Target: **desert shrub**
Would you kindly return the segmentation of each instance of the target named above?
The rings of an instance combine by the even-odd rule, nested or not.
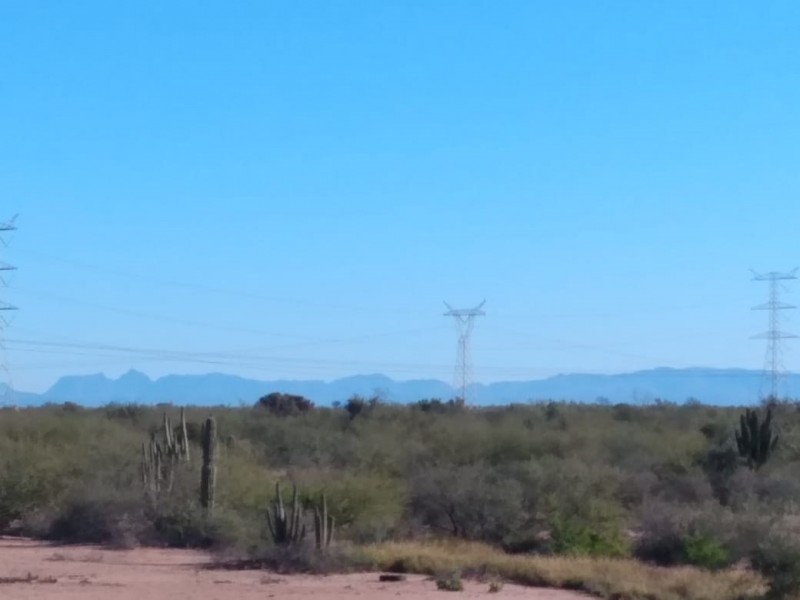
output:
[[[730,425],[725,423],[715,422],[706,422],[698,429],[706,439],[717,444],[723,443],[730,438]]]
[[[627,510],[641,505],[645,499],[652,496],[654,490],[660,483],[659,478],[650,470],[635,470],[635,471],[623,473],[616,497],[622,508]]]
[[[343,538],[362,543],[385,541],[398,530],[404,517],[407,503],[407,492],[404,486],[395,479],[373,475],[350,473],[340,473],[333,477],[315,475],[307,480],[306,490],[314,501],[318,501],[321,494],[325,492],[331,514],[336,518],[337,528],[337,539]]]
[[[713,570],[728,566],[743,555],[737,551],[737,535],[742,532],[737,531],[735,514],[715,504],[690,506],[658,501],[649,501],[641,510],[641,530],[634,546],[634,553],[638,558],[664,566],[685,564]]]
[[[250,440],[252,444],[261,454],[258,461],[275,469],[325,467],[336,467],[343,464],[348,466],[367,457],[361,456],[359,444],[351,444],[353,434],[346,435],[343,425],[321,422],[320,415],[315,413],[308,413],[288,419],[275,419],[263,414],[259,416],[258,411],[251,411],[252,419],[241,425],[242,433],[239,437],[244,440]]]
[[[680,564],[683,557],[683,539],[681,534],[667,529],[657,532],[648,532],[635,542],[634,555],[638,558],[648,562],[652,562],[661,566],[670,566]]]
[[[144,514],[144,507],[140,504],[121,497],[112,498],[106,497],[97,499],[79,498],[69,501],[60,513],[52,521],[46,534],[47,539],[69,544],[82,543],[107,544],[119,547],[130,547],[149,541],[151,530]]]
[[[464,409],[464,404],[462,401],[451,399],[447,401],[443,401],[440,399],[423,399],[412,405],[412,407],[424,413],[447,414],[451,414],[463,411]]]
[[[540,461],[542,472],[539,490],[541,497],[539,512],[543,513],[550,536],[549,551],[562,554],[590,556],[624,556],[629,553],[627,539],[624,533],[624,513],[617,498],[622,480],[619,472],[607,466],[590,464],[574,459],[562,460],[553,459]]]
[[[281,547],[273,546],[260,550],[253,559],[240,565],[245,568],[259,567],[281,574],[303,573],[316,574],[340,573],[352,570],[352,564],[347,549],[339,545],[333,546],[322,552],[318,551],[312,542]]]
[[[20,472],[18,467],[5,468],[0,475],[0,531],[4,530],[15,521],[36,509],[48,503],[51,497],[48,488],[48,480],[41,478],[31,477],[27,474]]]
[[[438,590],[442,591],[459,592],[463,591],[464,588],[460,573],[456,572],[437,576],[435,580],[436,584]]]
[[[168,507],[162,507],[159,513],[155,514],[153,524],[156,539],[161,543],[170,547],[189,548],[211,548],[218,540],[214,534],[219,532],[214,528],[214,523],[208,519],[199,507],[191,504],[175,504]]]
[[[102,409],[106,417],[111,420],[127,421],[133,424],[141,423],[146,417],[150,411],[149,407],[139,404],[109,404]]]
[[[748,473],[751,489],[751,493],[765,509],[774,514],[782,514],[793,513],[797,511],[797,501],[800,496],[800,469],[795,465],[788,465],[783,468],[775,468],[768,471],[762,471],[757,474]]]
[[[768,600],[780,600],[797,597],[800,593],[800,546],[796,538],[782,533],[772,535],[761,544],[753,553],[752,562],[753,567],[767,579],[769,588],[767,595]]]
[[[522,490],[517,481],[484,464],[455,467],[437,467],[420,470],[414,476],[411,483],[411,508],[416,518],[427,528],[433,531],[467,539],[499,542],[524,526],[527,516],[523,508]]]
[[[347,400],[344,407],[351,421],[352,420],[360,416],[367,416],[373,412],[381,403],[379,396],[374,396],[368,399],[355,394]]]
[[[639,559],[665,566],[680,564],[683,560],[683,541],[688,535],[697,518],[696,509],[684,506],[674,505],[664,501],[650,499],[639,508],[639,530],[634,549],[634,555]]]
[[[58,501],[69,485],[69,479],[73,472],[68,458],[36,443],[20,441],[0,447],[0,531],[5,528],[14,521],[35,510],[47,507]]]
[[[417,466],[421,463],[427,466],[449,465],[458,466],[467,466],[486,461],[486,447],[494,442],[492,432],[486,423],[482,423],[473,415],[468,413],[447,416],[441,415],[431,415],[417,435],[425,435],[424,454],[418,457]]]
[[[263,519],[264,510],[269,504],[274,494],[274,485],[278,478],[263,466],[259,464],[257,457],[245,449],[238,448],[220,454],[218,458],[217,499],[218,504],[233,512],[256,519]],[[195,472],[191,472],[193,476],[187,485],[186,499],[189,500],[199,479]]]
[[[626,403],[620,403],[613,406],[613,416],[615,420],[625,422],[630,422],[634,420],[636,416],[636,408]]]
[[[683,504],[700,504],[714,500],[714,492],[706,477],[702,473],[686,472],[678,473],[666,471],[658,474],[658,481],[650,490],[652,495],[670,503]]]
[[[742,462],[736,449],[725,443],[710,448],[699,458],[698,462],[706,475],[715,496],[722,505],[728,505],[731,501],[731,495],[736,493],[735,484],[732,480],[740,469]]]

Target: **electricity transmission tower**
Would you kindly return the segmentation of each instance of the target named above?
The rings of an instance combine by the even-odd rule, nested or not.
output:
[[[5,350],[3,333],[8,324],[5,314],[9,311],[16,310],[16,307],[6,302],[0,298],[0,368],[5,376],[5,386],[0,392],[0,397],[4,402],[7,396],[11,393],[12,387],[8,369],[5,358]],[[17,230],[15,223],[17,216],[16,214],[13,218],[0,224],[0,243],[3,248],[7,247],[6,237],[8,233]],[[5,288],[7,284],[5,277],[6,273],[17,269],[14,266],[0,260],[0,287]]]
[[[458,335],[458,346],[454,388],[459,391],[458,400],[466,404],[468,399],[467,395],[470,387],[472,366],[471,361],[470,340],[475,318],[487,314],[482,310],[485,300],[475,307],[467,309],[455,309],[446,302],[444,303],[448,310],[444,315],[454,318]]]
[[[796,273],[798,269],[786,273],[775,272],[761,273],[753,272],[753,281],[767,281],[769,285],[769,302],[760,305],[754,306],[752,310],[763,310],[768,311],[768,330],[753,337],[757,339],[766,339],[767,343],[764,373],[764,379],[769,381],[769,393],[765,398],[762,390],[762,398],[768,402],[779,400],[781,381],[784,375],[784,368],[782,360],[783,346],[783,340],[798,337],[781,329],[782,311],[796,309],[796,306],[781,302],[781,292],[785,290],[784,281],[797,279]]]

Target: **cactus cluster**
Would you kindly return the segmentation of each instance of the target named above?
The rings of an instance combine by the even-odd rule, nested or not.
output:
[[[205,510],[207,515],[213,514],[215,499],[216,475],[217,437],[216,423],[213,417],[209,417],[204,424],[201,431],[202,451],[201,483],[200,490],[200,504]]]
[[[179,428],[173,428],[168,415],[164,414],[163,429],[163,440],[158,439],[155,433],[147,444],[143,444],[141,465],[143,485],[155,504],[162,493],[171,491],[174,483],[175,468],[179,464],[190,464],[190,450],[184,409],[182,409]],[[307,535],[303,509],[300,501],[297,486],[293,485],[291,502],[288,509],[285,505],[280,483],[275,484],[275,497],[271,508],[267,508],[267,522],[274,544],[282,546],[300,545]],[[201,428],[202,459],[200,489],[200,503],[209,517],[214,513],[218,444],[217,426],[214,417],[208,417]],[[326,496],[323,492],[320,504],[313,506],[315,539],[315,546],[318,551],[325,551],[333,542],[335,519],[329,514]]]
[[[302,522],[303,512],[299,502],[297,487],[293,486],[291,509],[287,514],[279,481],[276,485],[276,492],[272,510],[267,509],[267,520],[271,536],[275,545],[295,545],[303,541],[307,530]]]
[[[152,435],[149,442],[142,445],[141,468],[142,483],[146,492],[154,502],[163,493],[170,493],[173,487],[176,466],[181,463],[189,463],[190,455],[184,408],[181,412],[181,424],[177,434],[173,428],[168,415],[164,413],[162,432],[162,440],[158,439],[157,432]]]
[[[190,447],[185,412],[182,407],[180,418],[180,426],[173,428],[168,416],[165,412],[161,434],[163,439],[158,439],[158,432],[154,433],[148,443],[142,444],[141,470],[142,482],[146,493],[155,506],[161,496],[171,493],[174,483],[176,470],[179,464],[190,465]],[[210,416],[204,424],[201,431],[202,457],[200,492],[200,503],[208,515],[213,514],[216,479],[217,432],[215,420]]]
[[[303,521],[304,513],[299,498],[297,486],[293,485],[291,505],[288,512],[285,505],[279,481],[275,487],[275,498],[272,504],[272,508],[267,508],[267,522],[274,544],[282,546],[289,546],[301,544],[305,539],[306,527]],[[334,517],[328,513],[327,498],[323,493],[321,504],[314,507],[315,545],[318,551],[323,551],[332,545],[335,523]]]
[[[740,417],[739,429],[735,432],[735,436],[739,455],[743,458],[750,469],[757,470],[764,465],[777,447],[778,435],[772,433],[772,409],[768,406],[764,420],[761,423],[757,411],[748,409]]]

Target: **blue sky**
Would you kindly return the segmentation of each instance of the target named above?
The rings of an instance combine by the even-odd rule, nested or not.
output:
[[[800,5],[795,2],[580,2],[488,1],[29,2],[0,0],[0,206],[3,218],[20,212],[19,227],[0,257],[19,266],[1,298],[20,307],[4,331],[6,375],[21,390],[43,390],[62,374],[104,372],[115,376],[133,366],[151,375],[221,371],[262,378],[324,378],[380,371],[397,378],[452,378],[456,332],[443,315],[443,300],[465,306],[488,300],[474,336],[475,377],[481,381],[536,378],[560,372],[620,372],[656,366],[762,367],[765,348],[748,337],[766,328],[765,316],[748,308],[766,300],[766,286],[751,282],[749,270],[788,270],[799,265],[800,183]],[[785,358],[790,370],[800,369],[800,347]],[[800,304],[800,282],[785,295]]]

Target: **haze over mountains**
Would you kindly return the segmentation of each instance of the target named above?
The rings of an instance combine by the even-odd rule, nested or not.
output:
[[[8,390],[4,395],[4,403],[25,406],[47,403],[75,402],[87,406],[96,406],[111,403],[133,403],[152,404],[164,402],[204,405],[250,405],[271,391],[303,395],[320,405],[342,402],[355,394],[367,397],[377,395],[386,401],[405,403],[427,398],[450,399],[454,394],[451,385],[438,380],[395,381],[381,374],[352,376],[327,382],[319,380],[284,380],[260,381],[227,374],[187,375],[170,375],[153,380],[141,372],[131,370],[115,380],[101,374],[63,377],[42,395]],[[740,405],[757,403],[763,379],[761,372],[752,370],[695,368],[685,369],[658,368],[633,373],[608,375],[586,374],[565,374],[539,380],[498,382],[489,384],[475,384],[473,391],[476,404],[485,405],[552,400],[566,400],[580,402],[606,401],[610,402],[647,403],[660,399],[681,403],[691,398],[713,405]],[[786,381],[789,392],[800,389],[800,375],[789,375]]]

